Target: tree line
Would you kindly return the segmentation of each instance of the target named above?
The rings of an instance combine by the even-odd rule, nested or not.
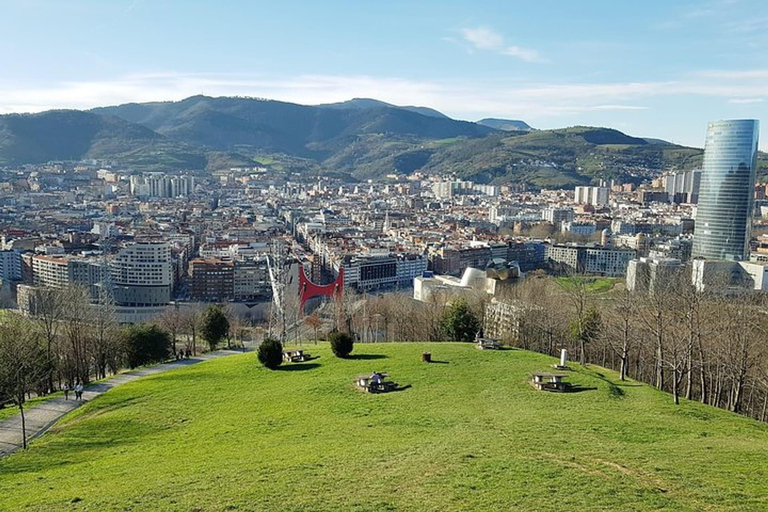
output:
[[[226,339],[229,344],[232,340],[231,333],[236,335],[242,331],[239,322],[223,306],[211,305],[206,308],[192,307],[182,312],[175,308],[169,308],[152,323],[122,326],[116,320],[114,306],[108,298],[100,297],[94,303],[90,290],[80,287],[70,287],[65,289],[37,288],[30,299],[30,310],[27,316],[5,309],[0,319],[0,406],[13,405],[21,412],[24,448],[26,444],[24,405],[32,396],[42,397],[63,389],[73,389],[77,384],[86,385],[94,380],[103,379],[124,369],[196,355],[199,349],[198,338],[213,351]]]

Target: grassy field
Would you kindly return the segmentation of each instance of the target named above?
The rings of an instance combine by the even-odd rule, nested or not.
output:
[[[260,510],[293,511],[390,511],[517,510],[620,511],[768,510],[768,427],[743,417],[690,402],[675,408],[669,396],[636,382],[618,383],[614,374],[596,367],[572,371],[569,379],[584,389],[576,394],[549,394],[535,391],[528,383],[528,372],[546,369],[553,359],[521,350],[479,351],[470,344],[357,344],[355,359],[336,360],[326,346],[308,348],[320,358],[271,372],[259,366],[253,353],[224,358],[121,385],[77,410],[27,450],[0,461],[0,510],[50,511],[71,510],[191,511]],[[361,394],[352,385],[354,376],[382,370],[407,389],[383,395]],[[418,358],[427,349],[438,363],[424,364]]]
[[[555,279],[556,283],[566,289],[576,286],[576,280],[584,280],[586,290],[591,293],[604,293],[612,290],[615,285],[622,280],[616,278],[602,277],[587,278],[581,277],[560,277]]]

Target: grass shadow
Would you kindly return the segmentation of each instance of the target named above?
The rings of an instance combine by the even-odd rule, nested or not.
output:
[[[578,393],[588,391],[594,391],[598,389],[597,387],[586,387],[578,385],[573,385],[568,389],[568,393]]]
[[[607,384],[609,389],[609,393],[611,398],[623,398],[625,395],[625,391],[618,385],[608,378],[602,373],[598,372],[589,372]]]
[[[353,360],[375,360],[384,359],[388,357],[388,356],[380,354],[351,354],[346,358]]]
[[[428,363],[431,364],[450,364],[449,361],[433,360],[432,360]]]
[[[282,365],[277,368],[278,371],[300,371],[311,370],[319,367],[322,365],[315,363],[295,363],[293,364]]]

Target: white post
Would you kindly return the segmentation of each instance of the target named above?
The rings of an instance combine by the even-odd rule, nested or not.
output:
[[[561,367],[565,367],[567,362],[567,351],[566,349],[562,349],[561,352],[560,361],[560,365]]]

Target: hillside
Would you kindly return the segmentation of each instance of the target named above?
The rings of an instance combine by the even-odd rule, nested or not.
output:
[[[543,130],[522,134],[496,135],[477,140],[469,140],[442,148],[434,154],[425,169],[434,171],[440,169],[477,181],[502,181],[514,175],[516,181],[522,181],[541,186],[568,186],[587,183],[596,177],[607,177],[624,176],[649,170],[660,170],[674,167],[685,168],[700,166],[703,152],[697,148],[689,148],[673,145],[650,144],[644,139],[631,137],[613,129],[589,127],[574,127],[565,129]]]
[[[372,133],[432,139],[462,136],[476,137],[490,133],[492,129],[467,122],[425,115],[382,103],[368,108],[328,108],[249,98],[215,98],[196,96],[177,102],[122,105],[97,109],[93,112],[113,115],[144,126],[170,138],[220,149],[233,149],[245,147],[261,151],[282,153],[321,160],[359,136]]]
[[[156,144],[162,139],[158,134],[146,128],[113,116],[99,116],[85,112],[73,110],[60,110],[37,114],[21,115],[16,114],[0,116],[0,164],[39,163],[51,160],[76,160],[94,156],[115,155],[136,150],[140,148]]]
[[[177,511],[258,510],[369,511],[538,510],[623,511],[765,510],[768,447],[768,426],[734,414],[687,401],[675,408],[669,396],[637,382],[618,383],[614,374],[596,367],[574,370],[568,379],[581,387],[578,393],[550,394],[535,391],[527,382],[529,372],[545,369],[555,360],[525,351],[480,352],[468,344],[357,344],[354,359],[336,360],[325,345],[305,347],[320,358],[272,372],[259,366],[253,354],[224,358],[122,385],[80,408],[24,452],[0,460],[0,509],[38,511],[87,510]],[[384,395],[363,394],[352,387],[354,376],[382,370],[407,389]],[[422,351],[429,350],[437,362],[428,365],[419,361]]]
[[[319,108],[342,109],[366,109],[387,107],[398,108],[413,112],[430,117],[449,119],[446,115],[434,109],[428,107],[412,106],[398,106],[375,99],[365,98],[352,98],[354,99],[342,102],[318,105]]]
[[[527,132],[532,131],[532,127],[525,122],[520,120],[513,120],[493,118],[485,118],[477,121],[477,124],[487,126],[498,130],[507,131],[522,131]]]
[[[566,187],[616,177],[637,181],[670,168],[689,168],[701,165],[701,149],[678,146],[658,139],[633,137],[609,128],[589,127],[527,131],[518,128],[530,127],[521,121],[488,118],[476,123],[453,120],[427,107],[400,107],[372,99],[360,98],[341,103],[313,106],[250,98],[194,96],[180,101],[131,104],[99,108],[88,112],[54,111],[40,114],[0,116],[0,166],[80,158],[109,158],[137,170],[200,169],[218,170],[232,166],[267,165],[275,170],[315,174],[321,172],[361,179],[377,179],[390,174],[408,174],[418,171],[459,177],[487,183],[523,182],[540,187]],[[760,154],[761,174],[768,168],[768,157]]]

